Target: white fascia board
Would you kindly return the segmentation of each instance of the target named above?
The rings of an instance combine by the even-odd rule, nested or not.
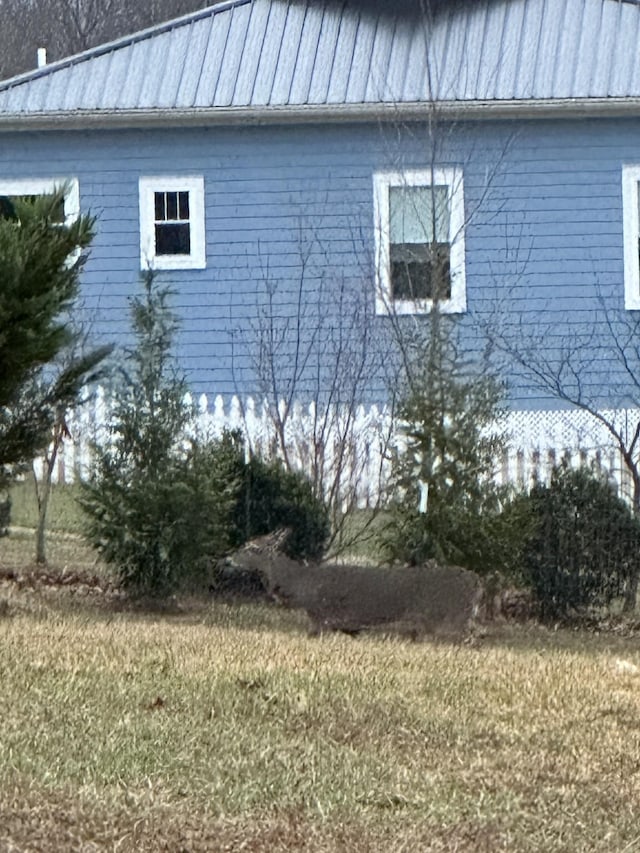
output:
[[[305,123],[382,120],[387,121],[420,121],[431,115],[442,119],[473,120],[544,118],[566,119],[604,117],[640,116],[640,97],[626,98],[602,98],[496,101],[454,101],[410,103],[235,107],[106,110],[84,110],[26,113],[0,112],[0,129],[8,131],[70,129],[109,127],[165,126],[169,124],[185,126],[209,125]]]

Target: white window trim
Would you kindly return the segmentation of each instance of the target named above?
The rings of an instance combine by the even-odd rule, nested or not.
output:
[[[0,177],[0,195],[5,196],[51,195],[57,188],[65,186],[64,209],[66,226],[70,224],[78,218],[80,214],[79,182],[77,178],[70,177],[40,178],[14,178],[8,179]]]
[[[175,270],[184,269],[206,269],[205,219],[204,202],[204,178],[199,176],[158,175],[139,177],[140,234],[141,269]],[[172,192],[189,191],[190,235],[191,252],[187,254],[166,255],[155,255],[155,217],[154,192]]]
[[[623,230],[624,250],[624,302],[626,310],[640,310],[640,267],[639,248],[640,228],[639,201],[640,165],[622,165]]]
[[[447,186],[450,211],[449,232],[451,280],[451,298],[439,301],[439,309],[445,313],[463,313],[466,309],[465,247],[464,232],[465,223],[463,176],[461,167],[443,167],[430,170],[413,170],[375,173],[373,177],[374,189],[375,254],[376,266],[376,315],[429,313],[433,307],[433,299],[393,300],[390,277],[389,225],[389,187],[414,186]]]

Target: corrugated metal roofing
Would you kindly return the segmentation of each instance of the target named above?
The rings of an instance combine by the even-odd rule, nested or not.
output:
[[[454,103],[555,101],[570,99],[640,99],[640,5],[628,0],[458,0],[438,3],[429,22],[404,9],[393,14],[379,4],[360,2],[335,3],[316,0],[233,0],[0,83],[0,120],[18,116],[171,112],[237,110],[245,112],[274,109],[422,103],[436,100]]]

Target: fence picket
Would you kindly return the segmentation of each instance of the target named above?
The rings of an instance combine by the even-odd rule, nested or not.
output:
[[[304,405],[297,401],[287,410],[282,400],[278,409],[285,420],[285,438],[291,463],[313,475],[327,486],[332,482],[329,472],[339,470],[340,488],[357,490],[357,505],[364,507],[377,504],[389,473],[389,437],[392,433],[391,413],[384,407],[359,405],[354,411],[334,409],[324,413],[312,405]],[[565,457],[572,466],[599,460],[620,493],[628,499],[629,479],[614,441],[606,428],[583,411],[514,411],[506,416],[506,432],[510,440],[496,472],[496,480],[522,487],[536,479],[547,481],[554,464]],[[277,452],[278,438],[267,400],[214,397],[212,406],[203,393],[196,402],[194,430],[205,436],[220,436],[224,430],[237,430],[243,433],[248,451],[270,456]],[[53,481],[67,484],[87,477],[91,469],[91,445],[104,441],[108,433],[111,405],[106,389],[98,388],[85,404],[69,414],[67,421],[71,437],[61,447]],[[603,413],[620,424],[639,421],[640,412],[623,410]],[[42,460],[36,460],[35,471],[42,474]]]

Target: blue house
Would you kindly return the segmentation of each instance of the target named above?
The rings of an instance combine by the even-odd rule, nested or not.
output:
[[[0,83],[0,195],[41,194],[66,181],[66,216],[89,210],[97,216],[97,233],[83,279],[83,311],[97,337],[121,341],[128,324],[128,299],[137,289],[141,271],[151,266],[175,291],[174,304],[182,320],[178,354],[196,393],[253,393],[273,376],[260,360],[269,339],[272,374],[293,371],[303,393],[306,374],[318,380],[323,357],[348,341],[353,348],[364,325],[370,341],[384,342],[391,322],[425,322],[436,296],[443,311],[455,316],[465,347],[477,354],[491,348],[508,370],[511,407],[535,411],[559,406],[553,386],[528,368],[539,363],[575,391],[611,406],[631,405],[639,396],[634,366],[620,357],[640,310],[640,50],[640,3],[626,0],[437,0],[426,15],[421,5],[353,0],[231,0]],[[367,376],[369,398],[385,396],[383,376],[374,369]]]

